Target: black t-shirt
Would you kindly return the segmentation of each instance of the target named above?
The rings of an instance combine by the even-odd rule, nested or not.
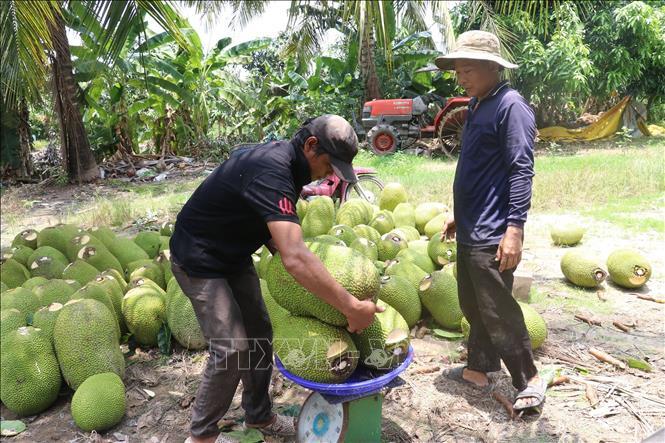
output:
[[[303,186],[311,181],[311,172],[301,147],[297,147],[288,141],[275,141],[233,151],[230,158],[217,167],[198,187],[179,213],[170,242],[170,250],[175,261],[191,276],[211,278],[223,277],[251,264],[251,254],[271,238],[266,222],[281,220],[300,223],[296,213],[296,203]]]

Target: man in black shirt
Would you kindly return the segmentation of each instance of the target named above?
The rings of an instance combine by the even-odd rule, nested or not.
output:
[[[269,390],[272,368],[272,331],[250,254],[263,245],[279,252],[286,270],[304,287],[342,312],[347,317],[349,332],[358,332],[369,326],[379,308],[370,301],[359,301],[344,289],[327,271],[321,262],[304,244],[295,205],[302,188],[307,183],[334,173],[344,181],[355,182],[356,178],[351,164],[357,152],[357,136],[347,121],[336,115],[325,115],[306,121],[291,141],[275,141],[234,151],[229,159],[216,168],[196,190],[178,215],[170,243],[173,273],[183,291],[190,299],[204,335],[210,345],[210,356],[193,406],[190,442],[231,441],[218,431],[217,423],[228,410],[240,379],[243,383],[242,405],[246,415],[245,425],[273,435],[293,435],[293,419],[272,413]]]

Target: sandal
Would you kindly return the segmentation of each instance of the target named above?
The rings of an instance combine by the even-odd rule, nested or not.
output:
[[[491,385],[490,381],[488,376],[488,386],[480,386],[463,378],[463,374],[464,370],[469,368],[466,366],[460,366],[444,371],[444,376],[450,379],[470,386],[476,389],[481,390],[488,390]]]
[[[525,389],[518,393],[513,404],[513,408],[517,411],[533,409],[539,409],[543,404],[545,400],[545,395],[547,387],[547,384],[544,378],[539,378],[539,381],[535,384],[529,384]],[[526,398],[534,398],[537,402],[531,405],[519,408],[515,407],[515,403],[519,400]]]
[[[275,414],[275,418],[272,423],[262,427],[255,425],[244,423],[243,426],[246,429],[257,429],[264,434],[275,436],[294,436],[296,433],[294,421],[294,417],[279,414]]]

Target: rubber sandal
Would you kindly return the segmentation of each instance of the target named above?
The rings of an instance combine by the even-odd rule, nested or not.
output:
[[[472,387],[475,389],[483,391],[490,389],[491,383],[488,376],[488,386],[479,386],[463,378],[463,373],[464,369],[468,369],[468,366],[459,366],[448,370],[444,372],[444,376],[450,379],[464,384]]]
[[[513,404],[513,409],[517,411],[523,411],[532,409],[539,410],[542,406],[545,400],[545,395],[547,387],[546,381],[542,378],[540,378],[538,383],[534,385],[530,384],[525,389],[518,393]],[[536,399],[537,403],[527,406],[520,408],[515,407],[515,403],[520,399],[524,399],[525,398],[529,398]]]
[[[296,432],[294,421],[294,417],[279,414],[275,414],[275,420],[271,424],[261,427],[254,425],[249,425],[245,423],[242,425],[246,429],[256,429],[265,434],[273,436],[279,436],[283,437],[288,436],[294,436]]]

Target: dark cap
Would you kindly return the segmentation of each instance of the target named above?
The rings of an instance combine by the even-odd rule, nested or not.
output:
[[[345,182],[354,183],[358,181],[353,169],[352,162],[358,151],[358,141],[357,136],[351,125],[343,118],[337,115],[329,114],[325,114],[310,120],[304,123],[303,127],[307,128],[312,136],[315,136],[321,149],[330,156],[331,164],[336,175]]]

